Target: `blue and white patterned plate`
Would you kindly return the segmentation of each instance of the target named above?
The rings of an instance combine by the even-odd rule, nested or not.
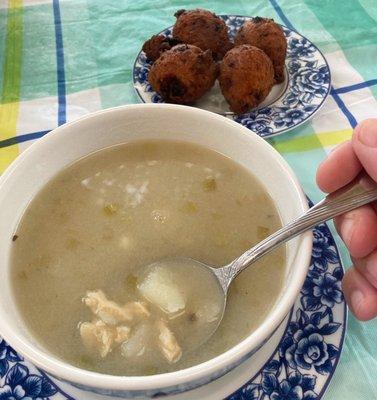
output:
[[[289,28],[282,26],[287,39],[287,52],[285,76],[285,81],[273,87],[269,95],[259,107],[251,112],[236,116],[230,111],[217,82],[210,92],[197,102],[195,106],[224,115],[235,120],[259,135],[266,138],[286,132],[300,125],[311,118],[321,107],[330,91],[331,81],[330,69],[325,58],[318,48],[306,38]],[[144,52],[140,52],[135,61],[133,71],[133,81],[136,92],[141,101],[147,103],[152,102],[159,103],[164,101],[152,88],[148,81],[148,74],[152,63],[147,59]],[[238,30],[250,17],[231,15],[220,15],[228,27],[230,36],[234,38]],[[171,37],[172,26],[159,33]]]
[[[319,400],[328,386],[339,360],[344,338],[346,326],[347,310],[340,287],[343,271],[341,261],[333,238],[327,225],[322,224],[315,228],[311,266],[303,288],[291,312],[284,336],[268,361],[258,373],[233,393],[234,389],[228,390],[232,385],[228,383],[230,373],[221,378],[221,392],[215,391],[213,386],[217,381],[189,393],[189,399],[198,398],[202,400],[226,398],[232,400]],[[48,376],[26,361],[13,350],[0,337],[0,400],[89,400],[100,399],[97,395],[87,394]],[[173,398],[180,399],[179,395]]]
[[[283,337],[276,351],[258,374],[237,391],[227,398],[227,400],[317,400],[321,399],[335,371],[343,345],[346,328],[347,309],[340,286],[344,271],[341,262],[339,254],[331,232],[326,224],[321,224],[315,228],[311,265],[304,285],[292,311],[291,317]]]

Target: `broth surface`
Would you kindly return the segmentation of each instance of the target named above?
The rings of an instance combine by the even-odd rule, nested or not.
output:
[[[107,374],[124,375],[145,375],[179,370],[208,360],[231,348],[258,327],[276,302],[281,290],[285,272],[285,250],[281,248],[266,256],[236,278],[229,291],[226,311],[221,325],[209,341],[191,351],[188,345],[200,331],[200,325],[185,328],[186,324],[197,324],[198,320],[189,310],[191,303],[187,304],[180,321],[166,318],[166,322],[182,349],[182,357],[171,363],[156,350],[147,352],[140,363],[137,358],[127,358],[130,353],[113,350],[103,358],[84,347],[80,333],[79,324],[94,319],[91,311],[82,301],[89,291],[103,291],[109,300],[121,304],[142,300],[148,302],[140,296],[135,278],[140,267],[171,257],[189,257],[211,265],[223,266],[281,226],[280,218],[271,199],[259,181],[241,166],[223,155],[199,146],[182,142],[157,140],[118,145],[92,154],[71,165],[56,176],[40,191],[27,208],[17,230],[17,239],[13,243],[12,265],[14,290],[21,314],[33,334],[45,348],[73,365]],[[139,336],[152,327],[145,328],[146,320],[132,326],[128,345],[140,343]],[[184,278],[188,288],[196,283]]]

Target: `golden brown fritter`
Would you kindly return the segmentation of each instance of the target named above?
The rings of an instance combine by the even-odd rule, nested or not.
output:
[[[246,112],[260,104],[268,95],[274,83],[274,71],[272,63],[270,59],[262,50],[250,45],[242,45],[234,48],[227,53],[220,64],[220,70],[219,81],[222,93],[229,104],[231,110],[237,114],[241,114]]]
[[[174,46],[180,43],[180,42],[172,38],[166,37],[162,35],[154,35],[148,40],[143,44],[142,51],[144,51],[148,59],[154,61],[158,59],[163,52],[169,50]]]
[[[276,83],[280,83],[284,81],[284,66],[287,48],[287,42],[283,30],[280,25],[276,24],[273,19],[262,18],[260,17],[256,17],[251,20],[246,21],[240,29],[235,39],[235,45],[248,44],[260,48],[269,56],[273,63]]]
[[[209,11],[200,9],[186,11],[184,10],[180,10],[175,13],[177,20],[173,28],[173,38],[179,40],[183,43],[192,44],[204,50],[211,50],[215,60],[221,60],[225,54],[233,45],[228,36],[228,30],[224,21],[215,14]]]
[[[189,104],[194,102],[203,96],[213,85],[217,76],[218,67],[214,61],[210,50],[204,51],[197,47],[192,45],[181,44],[173,47],[172,49],[165,52],[158,58],[152,66],[149,73],[149,82],[154,90],[160,94],[167,102],[183,104]]]

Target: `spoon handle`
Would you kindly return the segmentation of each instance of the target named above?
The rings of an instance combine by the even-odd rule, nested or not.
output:
[[[214,270],[221,282],[222,287],[226,290],[233,278],[252,263],[281,244],[286,242],[291,239],[315,226],[336,216],[364,205],[377,200],[377,183],[364,173],[362,173],[353,181],[344,187],[328,195],[322,200],[304,214],[280,229],[244,253],[238,258],[226,266]]]

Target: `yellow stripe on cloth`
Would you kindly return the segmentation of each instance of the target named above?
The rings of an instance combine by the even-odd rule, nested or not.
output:
[[[293,139],[281,140],[273,142],[274,147],[281,153],[304,152],[321,148],[331,147],[350,139],[352,135],[352,129],[344,129],[346,130],[341,130],[308,135],[306,136]]]
[[[3,78],[3,90],[1,95],[0,108],[0,140],[8,139],[16,136],[16,129],[19,112],[19,107],[21,79],[21,66],[23,29],[22,6],[22,0],[9,0],[7,19],[7,28]],[[19,153],[18,144],[0,149],[0,174],[16,158]]]
[[[1,129],[0,136],[0,140],[10,138],[15,136],[16,132],[16,128],[17,120],[19,109],[19,103],[9,103],[0,105],[0,125]],[[4,171],[11,162],[17,157],[19,153],[19,149],[17,144],[2,148],[0,148],[0,174]]]

